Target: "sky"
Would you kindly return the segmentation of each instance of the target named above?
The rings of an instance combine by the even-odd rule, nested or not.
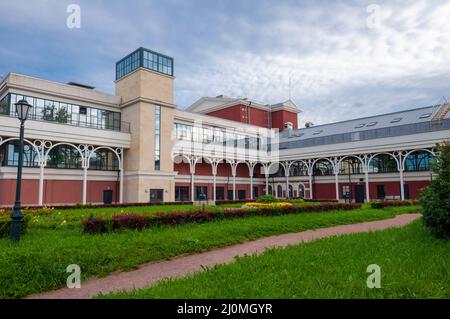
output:
[[[14,72],[65,83],[71,81],[92,85],[104,92],[114,94],[115,63],[129,53],[142,46],[173,57],[175,61],[175,103],[180,108],[186,108],[202,96],[216,96],[222,94],[233,97],[245,97],[267,104],[274,104],[291,98],[303,112],[299,115],[301,127],[307,121],[320,124],[437,104],[450,97],[450,2],[437,0],[429,1],[372,1],[218,0],[131,0],[126,1],[36,0],[0,0],[0,32],[2,40],[0,47],[0,75]],[[80,9],[80,28],[69,28],[66,22],[71,13],[66,11],[70,4],[78,4]]]

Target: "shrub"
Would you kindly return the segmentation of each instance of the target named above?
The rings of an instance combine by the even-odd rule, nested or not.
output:
[[[0,218],[0,238],[4,238],[9,237],[10,233],[10,231],[11,219],[9,215],[1,215]],[[25,215],[23,221],[21,231],[22,234],[25,234],[27,230],[30,218],[28,218],[30,217]]]
[[[85,233],[93,234],[106,232],[109,230],[107,226],[106,222],[103,218],[99,217],[91,217],[87,219],[82,221],[83,228]]]
[[[119,215],[114,215],[111,220],[111,225],[113,230],[131,229],[140,230],[141,230],[148,227],[150,223],[147,217],[135,214],[123,214]]]
[[[257,198],[256,202],[261,203],[275,203],[279,201],[275,196],[271,195],[264,195]]]
[[[150,217],[133,214],[115,215],[110,221],[99,217],[95,218],[91,217],[82,222],[85,232],[91,234],[127,229],[143,229],[153,225],[176,225],[190,223],[201,223],[219,219],[242,218],[252,216],[274,216],[290,214],[295,214],[307,212],[316,212],[340,210],[348,210],[360,208],[361,204],[352,204],[326,203],[328,204],[297,206],[291,206],[246,208],[226,208],[222,212],[216,213],[200,210],[196,211],[174,212],[169,214],[159,213]]]
[[[423,208],[423,219],[425,224],[432,234],[439,238],[450,239],[450,144],[446,142],[441,145],[437,144],[437,150],[439,154],[436,162],[433,166],[433,170],[438,176],[431,182],[429,186],[421,191],[420,202]]]

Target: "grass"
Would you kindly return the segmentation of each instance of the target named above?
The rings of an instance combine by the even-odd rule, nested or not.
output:
[[[94,216],[106,218],[114,216],[112,215],[129,213],[150,216],[161,212],[166,213],[186,211],[203,209],[203,205],[164,205],[142,206],[114,207],[98,208],[94,208],[54,209],[33,209],[24,211],[25,215],[29,215],[31,218],[30,224],[34,227],[49,228],[58,228],[79,227],[82,220]],[[205,205],[204,209],[212,212],[219,212],[226,208],[239,208],[243,206],[243,203],[228,203],[219,206]],[[319,203],[312,203],[300,201],[291,201],[295,206],[310,205],[314,205]],[[9,217],[11,211],[0,210],[0,218],[2,215]]]
[[[365,208],[355,210],[266,217],[252,217],[241,219],[224,220],[203,224],[187,224],[174,227],[166,226],[138,231],[127,231],[116,233],[93,235],[83,234],[81,227],[73,227],[57,229],[48,229],[32,226],[18,245],[14,245],[7,239],[0,239],[0,298],[16,298],[65,286],[67,275],[65,269],[70,264],[78,264],[82,270],[82,278],[86,279],[94,275],[104,275],[120,269],[130,269],[146,262],[164,259],[186,253],[193,253],[272,235],[320,228],[328,226],[355,223],[363,221],[385,219],[397,214],[417,211],[417,206],[388,208],[384,210]]]
[[[283,249],[273,249],[261,255],[238,258],[235,263],[215,267],[207,271],[179,279],[163,281],[153,287],[132,292],[102,296],[106,298],[281,298],[450,298],[450,241],[439,240],[432,237],[425,228],[421,220],[400,229],[389,229],[381,232],[346,235],[288,247]],[[371,274],[365,271],[370,264],[378,264],[381,268],[381,289],[369,289],[366,284],[367,277]]]

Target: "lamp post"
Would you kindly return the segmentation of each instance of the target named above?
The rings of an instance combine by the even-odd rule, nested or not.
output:
[[[16,111],[17,115],[20,121],[20,131],[19,148],[18,167],[17,172],[16,193],[16,197],[14,207],[11,216],[12,221],[11,222],[10,234],[11,240],[15,241],[19,241],[21,233],[21,229],[23,220],[23,214],[21,210],[21,193],[22,171],[23,163],[24,141],[24,124],[27,119],[30,110],[32,106],[25,100],[23,99],[15,103]]]

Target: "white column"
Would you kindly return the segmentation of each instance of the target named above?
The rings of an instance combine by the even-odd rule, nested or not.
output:
[[[123,168],[120,169],[120,173],[119,190],[119,203],[122,204],[123,202],[123,191],[124,179]]]
[[[287,195],[284,197],[289,198],[289,175],[287,174],[285,174],[286,180],[286,193],[285,195]]]
[[[366,201],[369,202],[370,202],[370,194],[369,179],[369,175],[368,170],[365,170],[365,177],[366,193]]]
[[[269,174],[265,174],[266,186],[266,195],[269,195]]]
[[[43,206],[43,196],[44,178],[44,164],[41,163],[40,165],[40,169],[39,186],[38,203],[39,206]]]
[[[339,200],[339,180],[338,173],[335,173],[335,186],[336,200]]]
[[[253,191],[253,176],[250,176],[250,198],[252,201],[254,196]]]
[[[83,205],[86,205],[87,201],[87,171],[88,169],[86,165],[83,169]]]
[[[191,200],[193,203],[195,199],[194,196],[194,173],[191,172]]]
[[[233,176],[233,200],[236,200],[236,174],[234,171]]]
[[[215,205],[216,199],[216,174],[217,173],[213,172],[213,201]]]
[[[312,174],[309,174],[309,191],[310,199],[313,199],[313,194],[312,179]]]
[[[401,196],[401,200],[404,200],[405,199],[404,188],[404,183],[403,170],[402,167],[399,171],[400,175],[400,186]]]

